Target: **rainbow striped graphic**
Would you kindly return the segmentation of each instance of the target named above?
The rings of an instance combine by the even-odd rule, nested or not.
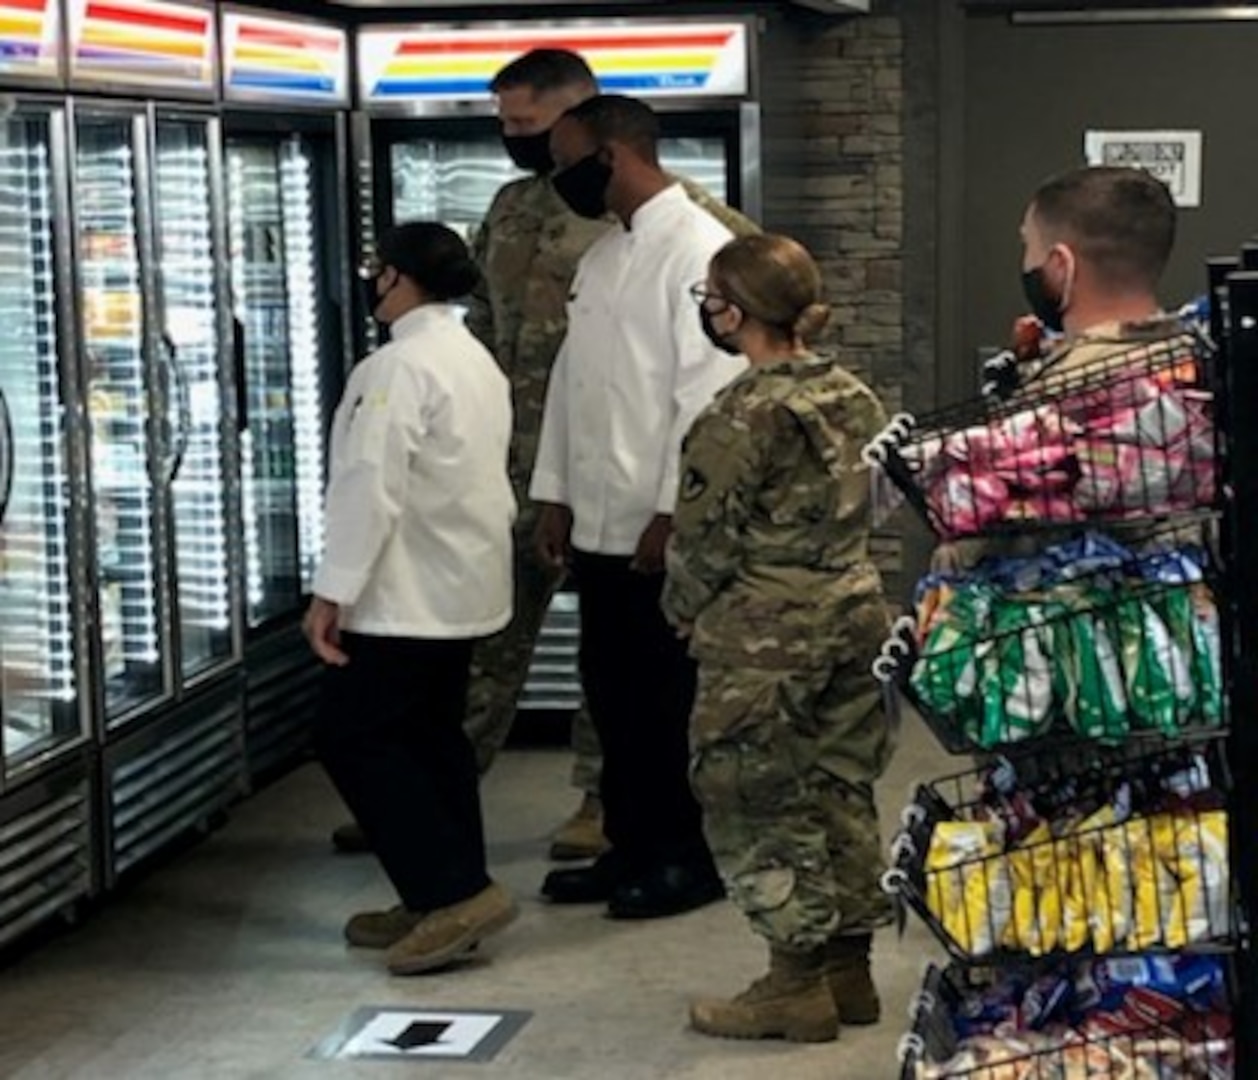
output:
[[[531,27],[455,30],[427,28],[363,28],[358,35],[360,90],[364,104],[482,100],[489,97],[488,84],[496,72],[515,55],[536,47],[558,47],[580,52],[590,64],[605,91],[632,93],[639,96],[743,96],[748,92],[747,31],[743,23],[702,23],[640,24],[629,26]]]
[[[59,6],[55,0],[0,0],[0,75],[9,78],[57,79],[60,75],[60,64],[57,44],[59,17]]]
[[[283,99],[330,103],[345,103],[348,95],[348,40],[345,32],[334,27],[226,11],[223,16],[224,86],[226,96],[244,100]]]
[[[76,82],[118,84],[214,93],[214,20],[209,8],[160,0],[71,0],[70,13],[71,76]]]

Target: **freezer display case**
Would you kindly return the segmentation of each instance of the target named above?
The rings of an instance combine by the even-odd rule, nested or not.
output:
[[[111,724],[170,693],[159,583],[158,519],[161,472],[173,468],[173,459],[165,454],[161,470],[150,453],[152,414],[147,363],[145,282],[142,275],[140,229],[146,171],[142,117],[123,114],[81,112],[76,116],[75,182],[78,270],[90,444],[98,611],[105,714]]]
[[[154,167],[157,258],[162,308],[157,380],[163,406],[163,479],[170,484],[175,580],[175,602],[181,672],[185,681],[232,658],[234,648],[223,436],[223,407],[220,379],[220,327],[214,247],[209,132],[203,121],[158,119]]]
[[[19,113],[0,124],[0,345],[0,715],[3,719],[3,758],[10,771],[79,739],[83,730],[78,698],[70,545],[71,500],[64,412],[58,366],[59,337],[54,256],[51,115]]]
[[[326,329],[322,324],[315,244],[316,203],[314,150],[306,137],[297,134],[281,139],[247,136],[229,139],[227,148],[232,296],[239,384],[248,624],[253,627],[298,611],[322,552],[325,464],[323,343]]]

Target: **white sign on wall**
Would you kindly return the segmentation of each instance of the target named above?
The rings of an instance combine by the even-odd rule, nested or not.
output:
[[[1124,166],[1144,169],[1165,183],[1173,195],[1176,205],[1182,207],[1199,207],[1201,200],[1202,170],[1202,131],[1167,131],[1150,130],[1146,131],[1086,131],[1084,141],[1084,151],[1088,165]]]

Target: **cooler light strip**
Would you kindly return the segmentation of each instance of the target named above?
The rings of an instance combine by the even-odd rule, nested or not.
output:
[[[212,85],[212,13],[201,8],[152,0],[77,0],[72,6],[71,20],[73,75],[95,81],[120,81],[210,89]]]
[[[298,511],[300,571],[303,590],[310,589],[324,547],[324,522],[323,409],[320,381],[319,313],[316,306],[314,240],[311,231],[313,213],[311,159],[300,139],[292,138],[282,146],[280,167],[289,308],[289,334],[293,397],[294,445]]]
[[[208,163],[203,145],[191,145],[172,150],[159,149],[158,194],[167,312],[179,311],[199,328],[199,335],[181,344],[177,363],[181,364],[197,407],[192,407],[183,467],[172,485],[179,572],[177,587],[182,623],[218,631],[229,631],[231,615],[226,583],[229,571],[219,432],[221,415],[217,376],[217,313],[214,283],[213,247],[208,212],[210,201]]]
[[[743,94],[747,92],[746,31],[742,23],[629,28],[613,32],[595,29],[483,31],[415,31],[363,30],[360,35],[360,59],[364,96],[376,103],[420,99],[477,99],[489,96],[488,85],[494,74],[512,57],[534,47],[569,48],[584,55],[605,91],[647,94]]]
[[[59,65],[56,46],[58,33],[59,11],[56,0],[0,0],[0,72],[15,76],[57,76]]]
[[[334,29],[275,19],[263,18],[234,13],[224,13],[225,88],[228,95],[258,93],[309,99],[338,101],[345,99],[348,63],[347,35]]]

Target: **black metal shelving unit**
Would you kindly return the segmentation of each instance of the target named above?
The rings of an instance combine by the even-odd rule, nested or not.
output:
[[[1098,365],[1058,375],[1042,370],[1025,392],[1009,381],[995,394],[919,419],[900,415],[866,451],[867,458],[941,539],[1032,540],[1016,555],[1037,556],[1088,535],[1118,537],[1142,553],[1164,525],[1166,548],[1200,557],[1202,575],[1149,581],[1139,555],[1103,557],[1089,574],[1035,572],[997,582],[956,575],[926,581],[915,618],[901,619],[875,667],[895,709],[901,696],[915,706],[946,750],[981,755],[973,768],[921,785],[893,845],[887,886],[943,943],[952,965],[929,969],[901,1053],[903,1079],[1014,1076],[1258,1077],[1258,967],[1252,959],[1250,928],[1258,870],[1258,806],[1243,796],[1258,780],[1258,567],[1246,553],[1258,554],[1258,428],[1247,415],[1258,401],[1258,264],[1257,251],[1210,262],[1210,329],[1190,321],[1177,344],[1135,347]],[[1175,1011],[1140,1013],[1130,997],[1100,1010],[1082,990],[1128,957],[1161,972],[1193,970],[1204,981],[1181,993]],[[1017,1036],[975,1041],[975,1010],[998,982]],[[1083,700],[1083,671],[1121,700],[1106,712]],[[1133,407],[1144,428],[1133,436],[1107,419]],[[961,852],[949,863],[936,856],[941,838]],[[1125,458],[1130,468],[1107,474],[1098,463]],[[1007,444],[993,448],[984,437],[997,429]],[[1165,659],[1165,670],[1140,658],[1147,651]]]
[[[1258,543],[1258,429],[1252,415],[1258,391],[1258,267],[1237,272],[1228,262],[1216,262],[1212,280],[1214,321],[1221,336],[1221,360],[1218,415],[1225,495],[1222,553],[1227,565],[1227,602],[1224,608],[1226,650],[1224,654],[1225,676],[1230,695],[1231,725],[1227,756],[1235,779],[1231,802],[1233,873],[1243,922],[1238,962],[1238,984],[1235,1008],[1236,1050],[1236,1078],[1258,1076],[1258,963],[1253,953],[1252,920],[1258,905],[1258,805],[1251,794],[1258,781]]]

